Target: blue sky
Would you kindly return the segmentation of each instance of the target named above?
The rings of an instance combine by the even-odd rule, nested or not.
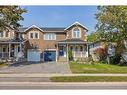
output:
[[[21,25],[22,23],[23,27],[27,27],[32,25],[32,24],[36,25],[40,27],[67,27],[76,21],[77,21],[86,26],[89,30],[89,32],[95,31],[95,27],[96,23],[97,22],[95,18],[95,14],[97,11],[97,10],[96,6],[21,6],[24,8],[28,10],[28,12],[24,14],[23,13],[24,21],[21,21]]]

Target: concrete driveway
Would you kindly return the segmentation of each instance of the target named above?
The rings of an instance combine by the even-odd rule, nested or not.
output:
[[[21,63],[19,64],[15,64],[8,67],[2,68],[0,68],[0,73],[59,73],[66,74],[71,73],[71,71],[69,67],[69,64],[66,62],[49,62],[47,63],[39,63],[25,64]]]

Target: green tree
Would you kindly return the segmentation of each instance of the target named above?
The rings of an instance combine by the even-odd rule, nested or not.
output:
[[[93,42],[98,41],[102,39],[103,39],[103,32],[101,31],[95,31],[97,32],[93,32],[87,36],[87,40],[90,42]]]
[[[23,20],[22,14],[26,12],[27,11],[19,6],[0,6],[0,31],[5,31],[11,29],[12,29],[16,31],[17,31],[20,26],[21,26],[19,22],[21,20]]]
[[[127,38],[127,6],[99,6],[97,7],[98,11],[96,15],[97,22],[98,20],[97,26],[96,26],[99,31],[103,31],[103,37],[105,40],[110,41],[117,42],[118,44],[118,48],[121,48],[122,51],[123,45],[123,40]]]

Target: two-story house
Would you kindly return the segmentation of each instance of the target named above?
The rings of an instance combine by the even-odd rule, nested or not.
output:
[[[88,47],[87,36],[86,34],[88,30],[86,27],[78,22],[76,22],[71,25],[65,28],[61,28],[57,27],[58,28],[48,27],[38,27],[34,25],[33,25],[29,27],[24,28],[20,28],[18,33],[19,38],[24,38],[20,41],[20,39],[16,39],[10,40],[14,42],[11,42],[7,43],[7,46],[2,45],[1,50],[1,55],[0,57],[5,57],[3,56],[8,54],[7,53],[9,54],[8,58],[12,57],[11,53],[13,49],[13,56],[16,56],[17,52],[18,52],[21,50],[23,50],[25,54],[25,57],[33,56],[33,58],[36,58],[34,53],[32,54],[32,53],[28,56],[28,53],[34,51],[32,50],[37,51],[35,50],[39,51],[40,55],[41,56],[37,56],[40,58],[40,61],[68,61],[68,51],[71,50],[72,50],[74,59],[79,58],[88,57]],[[15,40],[19,40],[19,41],[15,41]],[[12,32],[11,32],[11,33],[15,34]],[[4,38],[6,36],[5,34]],[[5,46],[6,48],[6,49],[4,48]],[[1,44],[2,40],[0,43]],[[11,35],[10,37],[12,37]]]

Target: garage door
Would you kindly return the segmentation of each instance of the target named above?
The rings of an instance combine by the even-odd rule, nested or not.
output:
[[[56,61],[56,51],[45,51],[44,54],[44,61]]]
[[[33,61],[37,62],[40,61],[40,51],[36,49],[29,49],[27,52],[27,61]]]

